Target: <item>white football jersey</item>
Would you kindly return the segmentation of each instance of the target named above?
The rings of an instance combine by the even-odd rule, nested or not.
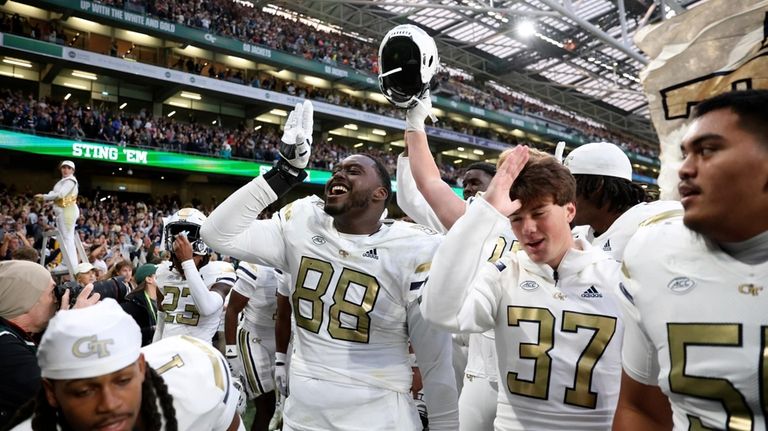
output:
[[[235,415],[240,393],[232,384],[232,377],[226,360],[217,349],[197,338],[185,336],[177,336],[164,339],[144,347],[142,351],[147,362],[164,380],[172,397],[179,430],[196,431],[206,431],[227,430]]]
[[[749,265],[734,259],[699,235],[686,228],[679,217],[641,228],[626,247],[622,270],[624,279],[620,286],[627,323],[623,352],[624,369],[629,376],[643,384],[659,386],[671,401],[675,430],[702,429],[733,429],[756,430],[766,429],[766,401],[768,386],[768,263]]]
[[[294,346],[290,369],[291,385],[304,381],[326,382],[334,387],[357,386],[378,394],[388,391],[404,395],[409,393],[413,376],[408,359],[408,343],[410,339],[419,362],[433,365],[422,370],[424,389],[431,429],[455,429],[457,425],[457,392],[451,361],[451,340],[449,334],[435,329],[421,318],[417,301],[428,272],[433,254],[443,237],[430,228],[403,222],[382,222],[378,231],[367,235],[343,234],[334,228],[334,218],[325,212],[323,200],[316,196],[300,199],[284,207],[271,220],[257,220],[259,212],[276,199],[274,192],[261,175],[234,193],[213,212],[201,229],[202,236],[209,245],[241,260],[281,269],[292,278],[290,297],[295,323]],[[342,408],[343,397],[330,396],[315,405],[321,410],[325,406],[336,411]],[[397,405],[395,411],[415,413],[415,405]],[[343,407],[345,413],[352,413],[354,406]]]
[[[297,331],[294,335],[294,354],[292,358],[292,372],[310,377],[333,380],[344,383],[373,385],[402,392],[410,387],[411,379],[407,356],[407,343],[409,336],[406,325],[407,305],[415,300],[427,275],[433,252],[442,237],[427,227],[401,222],[385,223],[379,232],[371,235],[342,234],[333,228],[331,217],[324,212],[322,200],[314,196],[293,202],[280,211],[278,219],[284,236],[287,260],[280,264],[292,275],[291,298]]]
[[[637,204],[626,211],[601,235],[594,237],[594,232],[590,226],[577,226],[572,230],[577,237],[582,237],[596,247],[611,255],[616,261],[621,261],[627,243],[641,225],[645,223],[650,223],[659,218],[665,218],[677,215],[682,215],[682,206],[679,201],[665,200]]]
[[[276,309],[277,303],[276,298],[276,294],[278,283],[277,274],[273,268],[244,262],[240,262],[237,271],[238,279],[233,289],[248,299],[248,302],[242,312],[245,320],[253,325],[266,326],[274,326]]]
[[[495,264],[486,261],[484,252],[488,238],[495,238],[510,222],[483,199],[477,199],[451,230],[437,253],[421,306],[425,318],[439,326],[467,332],[482,332],[494,327],[499,369],[499,404],[496,423],[498,430],[610,430],[618,397],[621,371],[620,349],[623,330],[620,308],[615,293],[619,275],[619,265],[611,257],[582,240],[577,240],[577,248],[567,252],[555,273],[550,266],[533,263],[524,251],[504,254]]]
[[[223,314],[223,306],[221,312],[206,316],[200,314],[188,287],[188,283],[180,273],[175,270],[170,262],[163,262],[158,267],[156,274],[157,285],[163,293],[163,298],[159,308],[163,311],[164,319],[162,338],[178,335],[187,335],[195,337],[210,343],[218,328]],[[214,261],[199,269],[200,273],[207,288],[219,282],[234,284],[235,274],[234,269],[230,263],[218,261]]]

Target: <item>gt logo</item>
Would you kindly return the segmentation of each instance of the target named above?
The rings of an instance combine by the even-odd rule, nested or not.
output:
[[[750,283],[748,284],[742,284],[738,286],[738,292],[744,294],[749,295],[756,296],[760,294],[764,288],[760,286],[756,286],[756,285]]]
[[[77,340],[72,347],[73,356],[80,358],[86,358],[93,355],[98,355],[99,359],[110,355],[110,353],[107,349],[107,345],[115,343],[112,339],[98,340],[95,334],[91,336],[84,337]]]

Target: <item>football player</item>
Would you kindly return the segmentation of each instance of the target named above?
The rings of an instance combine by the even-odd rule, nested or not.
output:
[[[113,300],[108,298],[90,307],[59,312],[51,321],[42,339],[38,353],[43,383],[36,399],[25,410],[30,410],[31,417],[17,426],[14,430],[49,430],[64,429],[78,431],[101,430],[129,431],[172,430],[205,431],[244,430],[236,410],[239,392],[232,385],[232,378],[223,356],[210,345],[192,337],[184,336],[170,337],[141,349],[141,332],[134,320]]]
[[[237,270],[237,281],[231,292],[225,314],[226,356],[235,374],[243,379],[248,399],[253,399],[256,412],[251,431],[266,431],[275,409],[275,385],[274,381],[275,333],[277,275],[274,269],[241,261]],[[242,311],[242,320],[238,318]]]
[[[659,222],[640,229],[626,247],[622,269],[624,281],[620,286],[627,324],[623,350],[624,372],[614,430],[672,429],[679,430],[705,430],[709,429],[750,430],[767,429],[768,367],[768,216],[768,90],[751,90],[725,93],[699,103],[694,109],[693,120],[682,140],[683,162],[679,170],[679,190],[684,210],[684,217]]]
[[[643,222],[650,223],[660,218],[667,218],[682,214],[682,207],[678,201],[663,200],[647,203],[645,189],[632,182],[632,167],[629,158],[618,146],[605,142],[584,144],[570,152],[563,162],[574,176],[577,185],[576,198],[576,214],[573,221],[574,232],[581,235],[594,246],[613,256],[617,261],[621,261],[625,247],[629,239]]]
[[[551,156],[529,157],[527,147],[514,148],[501,164],[486,193],[471,204],[448,232],[433,261],[433,268],[423,294],[421,306],[424,317],[431,323],[452,331],[481,332],[494,328],[500,378],[498,403],[494,425],[496,430],[609,430],[617,400],[621,366],[620,355],[622,327],[619,305],[613,293],[618,279],[618,263],[602,251],[572,237],[569,224],[575,213],[575,181],[567,169]],[[523,250],[504,254],[495,264],[488,261],[487,251],[510,226]]]
[[[310,150],[312,127],[312,104],[307,101],[298,105],[289,116],[282,139],[281,158],[272,170],[258,177],[232,195],[213,212],[202,228],[202,236],[214,249],[242,260],[283,269],[293,280],[290,295],[295,322],[294,343],[290,369],[290,386],[283,413],[284,429],[322,429],[421,430],[421,423],[410,391],[412,375],[408,357],[408,339],[412,342],[423,376],[430,430],[457,429],[457,397],[450,355],[451,343],[449,334],[435,330],[421,319],[417,302],[433,253],[442,238],[429,228],[402,222],[383,222],[381,217],[391,196],[391,181],[385,165],[368,155],[353,155],[338,163],[326,185],[324,198],[312,196],[292,202],[270,220],[256,220],[259,212],[304,178]]]
[[[401,209],[415,221],[444,233],[453,225],[479,193],[486,190],[496,170],[490,163],[477,163],[469,166],[464,177],[464,200],[460,199],[443,180],[428,147],[424,124],[431,107],[431,99],[428,92],[418,104],[407,112],[406,130],[405,134],[406,152],[398,158],[397,175],[398,186],[397,201]],[[474,431],[492,430],[496,412],[496,402],[498,395],[498,372],[493,329],[484,333],[454,334],[454,367],[460,366],[458,376],[460,431]],[[511,228],[503,232],[487,254],[489,261],[495,261],[512,248],[515,241]],[[468,340],[468,347],[462,361],[458,361],[461,340]]]
[[[165,247],[171,251],[171,261],[160,263],[156,273],[157,284],[163,296],[155,340],[178,335],[189,335],[211,343],[223,316],[224,299],[227,295],[236,278],[234,269],[230,263],[221,261],[210,262],[210,249],[199,236],[200,227],[207,217],[195,208],[183,208],[171,216],[163,226]]]

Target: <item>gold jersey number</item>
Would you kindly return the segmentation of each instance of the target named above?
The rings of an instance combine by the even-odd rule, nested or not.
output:
[[[755,430],[754,414],[750,408],[744,395],[735,388],[732,382],[724,378],[698,376],[686,373],[687,348],[694,346],[716,346],[737,348],[743,346],[742,331],[742,324],[734,323],[710,324],[686,323],[667,323],[671,367],[669,375],[670,390],[676,393],[720,402],[725,410],[727,430]],[[760,390],[760,397],[762,404],[761,416],[768,417],[768,326],[762,326],[761,331],[759,377],[756,383]],[[710,430],[714,429],[705,426],[699,417],[687,415],[690,424],[689,430],[693,431]]]
[[[555,317],[548,308],[509,306],[507,310],[508,316],[508,326],[520,326],[520,322],[529,322],[538,324],[538,343],[521,343],[519,349],[521,359],[533,360],[535,364],[532,380],[521,379],[516,372],[508,372],[506,378],[508,390],[513,394],[545,400],[549,399],[549,394],[552,359],[549,352],[553,349],[555,340]],[[596,407],[598,394],[591,391],[590,385],[595,367],[609,344],[616,330],[617,319],[613,317],[568,311],[564,311],[560,331],[574,333],[583,329],[595,331],[577,361],[573,385],[565,389],[564,400],[566,404],[592,409]]]
[[[172,323],[176,320],[176,323],[192,326],[197,326],[199,322],[200,316],[199,312],[194,304],[186,304],[183,313],[173,314],[176,310],[180,298],[187,297],[191,294],[188,288],[179,289],[179,287],[173,286],[166,286],[163,290],[167,299],[170,295],[171,302],[163,302],[162,309],[166,312],[165,321],[167,323]],[[184,313],[188,313],[189,317],[185,316]]]
[[[330,320],[327,324],[327,329],[330,336],[335,339],[361,343],[368,343],[370,335],[370,316],[376,301],[380,286],[375,277],[344,267],[333,290],[333,301],[329,309]],[[292,303],[297,326],[318,334],[323,324],[323,305],[322,296],[327,292],[334,274],[333,266],[328,262],[304,256],[301,261],[294,292],[292,296]],[[347,293],[353,285],[361,286],[364,290],[362,300],[359,304],[348,299]],[[357,319],[355,328],[345,326],[342,322],[342,313]],[[307,302],[311,305],[311,317],[305,317],[300,312],[300,305]]]

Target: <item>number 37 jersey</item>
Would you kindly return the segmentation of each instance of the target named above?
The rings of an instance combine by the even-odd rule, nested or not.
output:
[[[641,228],[630,241],[626,249],[623,268],[622,302],[625,307],[626,329],[623,351],[624,369],[629,376],[644,384],[658,386],[670,398],[675,430],[702,429],[765,430],[768,407],[768,263],[750,265],[736,260],[685,227],[679,218],[664,223]]]
[[[370,385],[406,392],[412,382],[407,360],[407,315],[409,305],[416,307],[415,301],[426,278],[433,254],[443,236],[423,226],[402,222],[384,223],[379,231],[371,235],[352,235],[339,233],[332,225],[332,218],[323,211],[321,200],[314,196],[296,201],[282,209],[273,221],[277,220],[281,229],[286,261],[282,263],[292,276],[291,299],[296,324],[295,351],[292,361],[292,373],[345,383]]]

